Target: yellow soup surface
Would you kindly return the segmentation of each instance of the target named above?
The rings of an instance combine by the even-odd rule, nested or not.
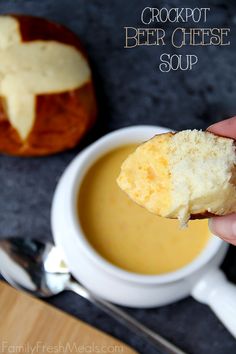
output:
[[[189,227],[185,229],[180,229],[177,220],[165,219],[152,214],[129,199],[127,195],[119,189],[116,180],[120,170],[120,167],[125,158],[136,148],[136,145],[127,145],[114,150],[105,155],[96,162],[89,170],[84,179],[79,192],[78,203],[78,212],[80,221],[84,232],[89,242],[98,253],[111,263],[119,267],[132,272],[151,275],[167,273],[178,269],[191,262],[194,258],[198,256],[206,244],[210,235],[208,229],[208,225],[206,220],[189,221]]]

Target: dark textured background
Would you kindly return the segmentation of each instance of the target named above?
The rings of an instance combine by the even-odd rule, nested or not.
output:
[[[122,127],[135,124],[157,124],[176,129],[195,128],[205,128],[212,123],[236,113],[236,48],[235,43],[236,1],[186,1],[90,0],[0,0],[0,13],[22,13],[43,16],[66,25],[80,36],[89,54],[95,78],[100,107],[99,121],[87,139],[82,142],[74,151],[64,153],[53,157],[24,159],[0,156],[0,228],[2,236],[21,235],[28,237],[51,239],[50,226],[50,213],[51,199],[58,179],[66,166],[81,148],[106,132]],[[140,22],[140,12],[144,6],[173,7],[211,7],[208,23],[209,27],[231,27],[231,47],[197,47],[193,49],[186,48],[177,51],[172,48],[165,48],[166,52],[183,54],[187,52],[199,54],[199,62],[192,72],[184,72],[160,73],[157,68],[160,54],[163,49],[156,47],[144,47],[128,50],[123,48],[124,39],[123,26],[142,26]],[[131,314],[144,323],[192,354],[236,354],[236,343],[207,307],[188,298],[175,304],[161,308],[149,310],[129,310]],[[153,354],[157,351],[85,301],[72,294],[64,293],[49,302],[72,314],[125,341],[144,354]],[[227,276],[236,283],[236,250],[232,247],[224,265]]]

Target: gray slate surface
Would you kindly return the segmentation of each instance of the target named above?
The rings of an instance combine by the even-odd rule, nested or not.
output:
[[[109,131],[122,127],[135,124],[158,124],[176,129],[195,128],[205,128],[212,123],[232,115],[236,113],[236,70],[235,59],[236,55],[235,36],[236,4],[234,0],[190,1],[102,0],[0,0],[0,13],[21,13],[43,16],[66,25],[80,36],[90,56],[96,82],[97,92],[100,103],[100,111],[99,122],[88,138],[81,143],[75,150],[51,157],[24,159],[4,156],[0,156],[0,228],[2,236],[21,235],[28,237],[51,239],[50,226],[50,209],[52,196],[59,177],[72,158],[87,144]],[[191,72],[174,72],[164,75],[157,70],[158,58],[163,49],[143,47],[130,50],[123,49],[123,26],[140,26],[139,14],[143,6],[166,6],[190,6],[194,7],[198,6],[211,7],[212,11],[208,23],[208,27],[232,27],[231,47],[215,48],[211,47],[199,48],[189,51],[199,55],[199,63],[196,69]],[[145,310],[128,310],[131,314],[151,328],[174,342],[189,353],[196,354],[236,354],[236,343],[207,307],[197,303],[190,297],[175,304],[157,309]],[[85,301],[73,294],[63,293],[48,302],[72,314],[125,341],[144,354],[153,354],[159,352]],[[224,264],[225,272],[230,279],[236,282],[236,251],[232,246]],[[164,51],[175,52],[173,48]]]

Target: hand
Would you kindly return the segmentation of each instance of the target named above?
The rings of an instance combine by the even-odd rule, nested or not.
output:
[[[209,220],[209,227],[213,234],[215,234],[220,237],[227,242],[232,243],[230,244],[236,245],[236,213],[234,213],[229,215],[225,216],[214,217]],[[236,117],[231,118],[215,124],[211,125],[207,130],[221,136],[224,136],[236,139]]]

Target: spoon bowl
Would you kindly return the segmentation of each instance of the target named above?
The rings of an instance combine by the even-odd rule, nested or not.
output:
[[[51,244],[30,239],[16,238],[0,240],[0,270],[5,279],[12,285],[17,288],[31,293],[39,297],[48,297],[56,295],[65,289],[71,277],[70,273],[66,265],[58,248],[56,248]]]

